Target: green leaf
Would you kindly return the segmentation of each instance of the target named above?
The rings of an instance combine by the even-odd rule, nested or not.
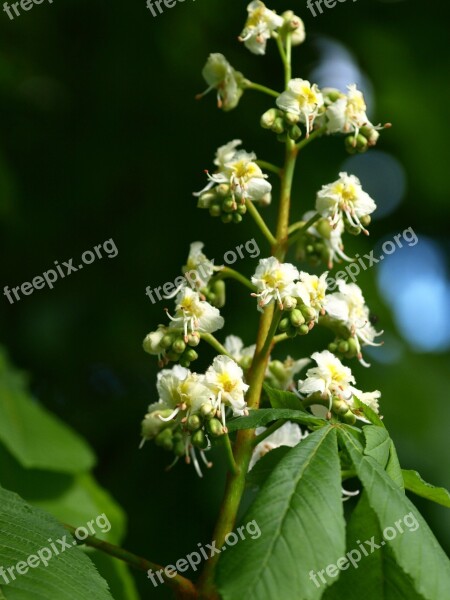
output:
[[[324,420],[313,416],[305,411],[300,410],[282,409],[260,409],[250,411],[249,416],[236,418],[226,422],[229,432],[245,429],[252,429],[266,425],[271,422],[281,419],[288,420],[306,425],[318,426],[322,426],[328,423]]]
[[[366,493],[363,493],[357,505],[352,514],[347,527],[347,551],[354,560],[354,566],[348,562],[341,561],[342,569],[339,574],[339,580],[325,592],[322,600],[372,600],[423,600],[422,596],[418,595],[411,580],[396,563],[392,550],[387,545],[381,546],[382,534],[377,517],[369,505]],[[379,548],[374,547],[371,542],[375,542]],[[322,583],[319,575],[317,580]]]
[[[383,422],[377,413],[367,405],[361,401],[355,396],[353,396],[353,400],[355,405],[366,419],[378,427],[385,428],[385,426]]]
[[[122,561],[99,551],[94,550],[89,556],[97,568],[100,574],[108,583],[110,587],[111,593],[115,600],[140,600],[134,579],[128,566]]]
[[[363,448],[343,426],[338,433],[352,461],[359,478],[367,493],[369,505],[376,515],[380,526],[386,538],[387,527],[390,531],[390,538],[396,532],[392,540],[385,542],[392,549],[397,565],[413,580],[415,590],[427,600],[433,600],[446,597],[450,588],[450,563],[448,559],[425,521],[412,503],[373,457],[364,455]],[[410,522],[417,522],[417,530],[413,531],[412,527],[405,531],[401,524],[407,517]],[[400,533],[398,523],[404,532]]]
[[[404,489],[403,479],[397,453],[393,442],[387,430],[372,425],[363,427],[363,431],[366,442],[364,454],[372,457],[381,465],[401,489]]]
[[[269,399],[272,408],[279,409],[285,409],[300,410],[304,411],[304,409],[301,401],[294,393],[274,388],[264,383],[263,387]]]
[[[91,475],[87,473],[72,475],[23,468],[17,460],[0,444],[0,484],[7,489],[12,489],[28,502],[49,512],[60,521],[71,524],[75,527],[85,525],[89,521],[105,513],[111,525],[109,533],[97,528],[96,535],[102,539],[114,544],[120,544],[125,534],[126,519],[123,510],[111,497],[108,493],[99,486]]]
[[[93,453],[84,440],[58,419],[33,400],[28,393],[22,376],[12,369],[4,355],[0,351],[0,440],[25,468],[36,468],[64,473],[75,473],[88,470],[93,467],[95,460]]]
[[[345,548],[345,525],[342,505],[340,467],[335,428],[329,425],[314,432],[287,453],[267,479],[255,501],[241,523],[247,523],[255,520],[262,534],[256,539],[245,539],[224,554],[218,564],[218,586],[223,600],[235,600],[242,597],[246,600],[260,600],[264,598],[290,600],[319,600],[323,592],[315,586],[309,577],[310,571],[321,569],[343,553]]]
[[[440,487],[436,487],[424,481],[418,472],[413,470],[402,470],[402,474],[404,482],[405,488],[417,495],[442,505],[450,509],[450,493],[444,488]]]
[[[19,496],[0,487],[0,564],[6,569],[0,578],[0,587],[7,600],[83,600],[113,600],[105,580],[101,578],[89,559],[83,551],[75,547],[68,548],[62,553],[63,544],[57,540],[66,540],[72,547],[75,542],[68,532],[50,515],[25,503]],[[39,564],[32,558],[33,569],[19,562],[27,562],[30,556],[40,558]],[[55,544],[58,554],[52,549],[51,543]],[[48,557],[47,567],[42,559]],[[15,568],[9,573],[8,568]],[[19,574],[17,568],[24,573]]]
[[[257,461],[253,468],[248,473],[246,477],[246,482],[249,487],[260,487],[275,468],[283,457],[290,451],[290,447],[286,446],[281,446],[270,451]]]

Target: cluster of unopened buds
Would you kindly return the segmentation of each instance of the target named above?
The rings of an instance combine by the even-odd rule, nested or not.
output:
[[[151,404],[142,425],[143,440],[154,440],[156,444],[175,454],[175,461],[184,456],[201,473],[196,451],[206,465],[211,466],[205,454],[217,439],[227,437],[227,415],[242,416],[248,414],[246,396],[251,380],[251,367],[257,353],[255,345],[246,347],[240,337],[229,335],[222,344],[212,335],[225,325],[219,310],[225,305],[225,276],[232,276],[250,289],[258,311],[263,314],[273,304],[273,321],[268,336],[267,355],[264,378],[269,387],[294,393],[308,411],[325,411],[326,417],[351,424],[379,412],[380,391],[366,392],[358,389],[352,372],[341,360],[357,358],[363,366],[369,367],[362,354],[362,347],[381,345],[375,340],[382,333],[375,330],[362,292],[358,285],[337,280],[338,292],[328,293],[328,270],[319,275],[310,274],[275,256],[260,259],[251,280],[228,268],[225,273],[204,255],[202,242],[193,242],[180,284],[170,297],[175,299],[175,311],[166,310],[168,322],[146,336],[143,349],[157,357],[162,368],[172,362],[179,363],[158,373],[159,402]],[[203,72],[209,91],[216,90],[219,108],[228,111],[237,106],[245,90],[259,90],[275,98],[275,103],[261,117],[261,126],[275,133],[289,148],[298,150],[318,136],[344,134],[347,151],[362,152],[377,143],[381,126],[375,126],[368,120],[363,93],[350,83],[345,92],[329,88],[321,89],[315,84],[300,78],[291,79],[281,94],[252,82],[231,66],[222,54],[214,53],[209,56]],[[366,234],[376,205],[355,175],[342,172],[334,180],[317,191],[313,210],[305,212],[300,221],[287,227],[286,248],[295,247],[297,260],[332,269],[335,262],[353,261],[344,251],[343,234]],[[271,203],[273,189],[266,171],[282,176],[282,169],[257,158],[255,154],[242,149],[242,141],[237,139],[218,147],[214,159],[214,172],[206,171],[207,183],[197,194],[198,206],[225,223],[239,223],[246,212],[251,215],[273,248],[279,248],[278,240],[273,236],[257,210]],[[280,15],[256,0],[248,5],[248,19],[239,38],[252,53],[265,54],[268,40],[275,39],[282,55],[285,47],[302,43],[305,38],[303,22],[291,10]],[[287,357],[283,361],[270,356],[273,347],[286,339],[309,334],[316,327],[325,327],[335,335],[327,349],[299,359]],[[294,445],[306,436],[295,423],[287,423],[257,447],[250,467],[267,451],[278,445]],[[198,357],[198,347],[202,338],[219,353],[204,374],[192,373],[189,368]],[[316,362],[299,381],[299,374],[312,361]]]

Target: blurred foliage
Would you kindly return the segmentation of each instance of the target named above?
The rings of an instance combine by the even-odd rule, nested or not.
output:
[[[139,453],[139,424],[149,403],[155,401],[156,362],[141,351],[141,339],[164,318],[163,303],[152,305],[144,290],[176,279],[192,239],[204,240],[207,254],[220,262],[224,252],[258,234],[249,218],[240,226],[221,226],[196,208],[191,193],[204,185],[204,168],[210,168],[215,147],[234,138],[243,138],[245,148],[277,163],[283,150],[258,124],[260,114],[271,105],[267,99],[247,91],[238,109],[227,114],[216,111],[213,94],[196,103],[193,97],[205,87],[199,73],[209,52],[223,52],[233,65],[252,79],[280,88],[279,62],[273,46],[265,59],[251,55],[235,41],[244,21],[246,2],[228,3],[216,0],[181,3],[154,19],[142,0],[130,3],[69,0],[40,5],[11,22],[3,12],[0,19],[0,215],[3,286],[14,287],[108,239],[113,238],[120,252],[115,259],[94,262],[90,267],[11,305],[4,296],[0,305],[1,337],[15,364],[30,372],[32,390],[41,403],[89,440],[99,458],[95,474],[129,514],[129,533],[123,545],[158,562],[173,562],[209,538],[223,488],[221,456],[201,482],[192,469],[180,464],[168,475],[163,471],[169,457],[149,445]],[[447,140],[442,120],[449,92],[446,5],[414,1],[386,2],[370,0],[342,3],[313,19],[304,2],[272,2],[277,11],[293,7],[305,21],[308,43],[294,51],[295,73],[307,77],[322,59],[317,45],[322,35],[346,45],[372,84],[375,96],[374,121],[391,121],[395,126],[383,134],[378,148],[398,158],[407,175],[407,192],[396,212],[372,225],[370,239],[356,239],[347,250],[368,253],[376,240],[391,236],[411,225],[418,234],[434,237],[448,257],[449,184],[446,166]],[[372,358],[372,370],[354,367],[359,386],[382,389],[384,418],[398,449],[402,467],[418,469],[427,481],[449,487],[448,450],[448,354],[416,353],[400,336],[388,306],[377,292],[376,267],[358,279],[383,330],[402,347],[399,360],[386,364]],[[303,156],[297,174],[293,216],[299,216],[311,206],[314,191],[335,176],[346,157],[341,139],[313,144]],[[254,302],[234,281],[229,284],[226,333],[239,333],[248,344],[253,341],[257,319]],[[445,509],[417,502],[443,546],[450,549],[449,518]],[[285,350],[301,356],[331,340],[321,331],[299,347],[292,343]],[[136,576],[143,596],[169,597],[164,589],[152,589],[147,579]],[[256,262],[248,260],[237,265],[248,275]],[[212,355],[203,349],[198,368],[205,366]],[[427,306],[417,327],[427,328]],[[275,214],[274,205],[266,212],[269,223]],[[263,254],[267,251],[264,241],[257,238]],[[251,308],[254,319],[243,317]]]

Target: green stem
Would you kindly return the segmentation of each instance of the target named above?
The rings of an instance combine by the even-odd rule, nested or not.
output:
[[[247,198],[246,203],[249,212],[260,229],[263,234],[269,242],[271,246],[275,245],[277,241],[271,232],[258,211],[251,200]]]
[[[342,470],[341,473],[342,480],[344,481],[347,479],[349,479],[357,476],[357,475],[356,471],[350,470]]]
[[[230,470],[233,475],[238,475],[240,470],[235,460],[229,436],[226,432],[226,434],[222,436],[223,441],[229,466]]]
[[[274,254],[279,260],[283,261],[287,251],[288,228],[289,224],[290,208],[292,187],[295,168],[298,151],[295,144],[296,143],[289,139],[286,141],[285,160],[285,167],[283,171],[281,186],[281,197],[278,217],[277,234],[277,244],[274,248]]]
[[[230,353],[226,350],[224,346],[211,334],[207,333],[202,333],[201,332],[200,337],[215,349],[218,353],[226,356],[234,360]]]
[[[263,85],[252,82],[251,82],[247,80],[244,84],[244,89],[249,89],[261,92],[276,98],[280,97],[280,93],[274,90]]]
[[[300,151],[301,150],[310,143],[322,135],[326,132],[326,127],[322,127],[312,132],[309,136],[310,137],[305,138],[298,143],[296,145],[297,150]]]
[[[273,344],[273,340],[281,318],[282,312],[277,305],[274,310],[272,321],[269,330],[263,347],[261,351],[264,354],[269,354],[271,350]]]
[[[178,574],[173,577],[169,577],[165,574],[164,567],[133,554],[119,547],[98,539],[92,536],[89,536],[81,542],[80,542],[101,551],[122,561],[135,568],[145,572],[152,571],[155,573],[159,571],[166,584],[173,589],[177,598],[185,600],[198,598],[196,588],[192,582]],[[70,525],[64,524],[64,527],[77,539],[75,535],[76,528]]]
[[[286,421],[287,420],[280,419],[271,425],[262,433],[254,438],[252,443],[253,447],[254,447],[260,443],[269,436],[281,427]]]
[[[273,341],[273,345],[277,344],[288,339],[289,339],[286,333],[282,333],[275,336],[274,335]]]
[[[319,213],[316,213],[305,223],[302,225],[297,233],[289,239],[289,244],[295,243],[297,241],[306,233],[307,233],[308,229],[313,225],[319,220],[320,220],[321,216]]]
[[[242,284],[253,292],[257,292],[257,288],[251,282],[251,281],[237,271],[229,267],[223,267],[217,275],[217,279],[228,279],[226,278],[234,279]]]
[[[281,177],[282,172],[281,168],[269,162],[262,160],[257,159],[256,162],[261,168],[271,172]]]

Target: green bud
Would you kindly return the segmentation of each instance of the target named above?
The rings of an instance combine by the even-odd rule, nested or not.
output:
[[[175,340],[172,346],[172,349],[175,353],[182,354],[186,348],[186,345],[182,338],[177,338],[179,339]]]
[[[199,335],[191,334],[188,337],[188,345],[191,347],[195,347],[199,345],[201,339]]]
[[[354,136],[347,136],[345,139],[345,147],[348,153],[351,154],[356,154],[357,152],[356,144],[356,140]]]
[[[277,135],[277,140],[281,143],[285,143],[287,141],[288,137],[286,132],[282,133]]]
[[[242,215],[241,215],[236,212],[233,215],[233,222],[237,224],[242,222],[243,219]]]
[[[277,109],[273,108],[267,111],[262,115],[260,123],[262,128],[267,129],[271,129],[279,115],[278,116],[279,111]]]
[[[350,410],[348,410],[342,417],[345,423],[352,425],[356,423],[356,418],[352,411]]]
[[[297,125],[300,119],[300,115],[295,114],[295,113],[288,112],[284,114],[284,116],[285,122],[290,126]]]
[[[363,135],[359,134],[356,137],[356,147],[359,152],[365,152],[368,148],[368,140]]]
[[[337,414],[342,416],[346,415],[349,410],[349,407],[347,403],[343,400],[337,397],[334,397],[333,400],[332,405],[333,411]]]
[[[338,345],[338,349],[339,353],[344,354],[348,352],[349,350],[349,344],[345,341],[341,341]]]
[[[181,366],[185,368],[189,368],[190,364],[190,361],[183,357],[180,357],[178,361]]]
[[[308,325],[305,324],[301,326],[297,329],[299,335],[306,335],[309,333],[309,329]]]
[[[167,352],[166,355],[169,360],[174,362],[178,361],[181,355],[171,350]]]
[[[371,221],[371,217],[370,215],[366,215],[360,218],[360,220],[361,224],[365,227],[367,227],[370,225]]]
[[[221,198],[225,198],[229,196],[230,194],[230,187],[228,184],[222,183],[215,187],[215,191],[217,195]]]
[[[337,90],[330,90],[326,95],[332,103],[333,102],[334,102],[344,96],[343,95],[343,94]]]
[[[181,457],[186,454],[185,453],[185,446],[184,441],[180,440],[175,442],[173,447],[173,451],[176,456]]]
[[[331,343],[328,345],[328,349],[331,353],[335,353],[337,351],[338,347],[339,346],[335,343]]]
[[[211,435],[213,437],[219,437],[224,434],[224,430],[222,424],[218,419],[214,418],[208,421],[206,426],[208,431]]]
[[[247,210],[247,208],[246,204],[239,203],[237,207],[237,213],[240,215],[242,215],[246,214]]]
[[[207,438],[203,430],[201,429],[192,434],[191,441],[194,446],[200,448],[200,449],[204,449],[208,447],[208,443]]]
[[[222,308],[225,304],[226,300],[226,285],[224,281],[219,280],[212,283],[211,289],[215,295],[214,306],[218,308]]]
[[[290,314],[290,320],[291,324],[295,327],[299,327],[305,323],[305,318],[302,313],[299,309],[294,309]]]
[[[271,129],[274,133],[279,134],[284,133],[285,129],[285,126],[284,121],[282,117],[277,117],[275,120]]]
[[[348,350],[349,358],[351,358],[357,355],[359,351],[357,341],[353,338],[348,338],[347,343],[349,348]]]
[[[204,403],[200,408],[200,412],[201,416],[205,419],[209,419],[213,417],[215,413],[215,410],[212,405],[208,403]]]
[[[209,303],[214,305],[216,300],[216,294],[215,294],[212,292],[208,292],[207,296],[207,300]]]
[[[173,441],[172,437],[173,437],[172,431],[170,428],[166,428],[159,433],[156,437],[155,442],[156,445],[163,448],[168,451],[172,450],[173,446]]]
[[[215,193],[211,192],[207,191],[209,192],[205,192],[199,196],[197,204],[197,207],[202,209],[206,209],[210,208],[213,202],[215,201],[216,197]]]
[[[251,356],[246,356],[241,359],[239,363],[242,369],[245,370],[249,369],[252,363],[252,359],[253,360]]]
[[[198,359],[198,354],[194,349],[190,348],[185,351],[183,355],[183,358],[185,358],[191,362],[192,362]]]
[[[298,125],[293,125],[295,126],[290,127],[288,132],[289,136],[292,140],[297,141],[302,135],[302,131]]]
[[[222,210],[226,213],[230,213],[234,211],[236,207],[236,202],[231,198],[226,198],[222,203]]]
[[[280,332],[285,332],[289,329],[290,325],[290,321],[289,318],[283,318],[280,322],[278,328]]]
[[[275,360],[269,363],[269,370],[277,379],[281,381],[285,380],[286,376],[286,370],[283,363],[279,360]]]
[[[172,346],[172,344],[174,340],[174,336],[170,334],[165,334],[167,335],[164,335],[160,342],[160,346],[164,349],[167,349]]]
[[[218,217],[222,214],[222,210],[219,204],[214,204],[209,207],[209,214],[213,217]]]
[[[330,236],[332,231],[332,227],[328,219],[322,219],[317,222],[315,226],[317,230],[322,237],[326,239],[330,239]]]
[[[351,235],[358,235],[361,233],[361,229],[360,227],[351,225],[347,220],[344,220],[345,230]]]
[[[314,308],[307,306],[303,304],[299,308],[306,322],[310,322],[316,319],[316,311]]]
[[[224,224],[228,224],[228,223],[232,222],[233,218],[234,217],[230,214],[222,214],[221,219],[221,220]]]
[[[293,339],[291,338],[295,338],[297,334],[299,331],[300,330],[292,326],[289,326],[288,330],[286,332],[287,337]]]
[[[197,415],[190,415],[187,421],[187,426],[188,430],[192,432],[196,431],[202,427],[202,422],[199,416]]]

